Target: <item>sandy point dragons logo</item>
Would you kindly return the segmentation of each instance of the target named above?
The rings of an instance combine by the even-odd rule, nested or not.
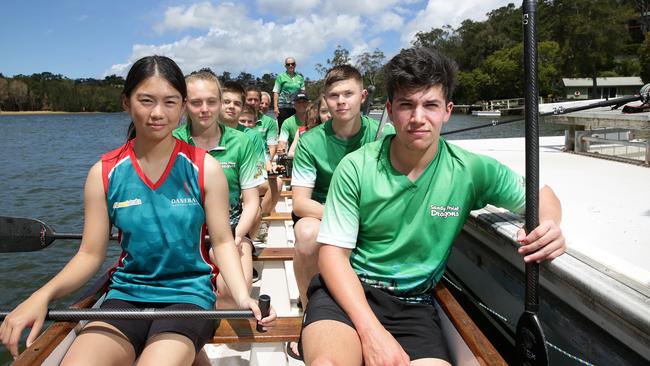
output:
[[[459,217],[460,215],[461,208],[455,205],[435,204],[431,204],[429,208],[431,217],[436,217],[445,218],[452,217]]]

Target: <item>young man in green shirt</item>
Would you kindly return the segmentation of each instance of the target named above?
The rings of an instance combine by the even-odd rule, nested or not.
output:
[[[303,307],[307,302],[306,292],[309,281],[318,271],[318,248],[316,240],[325,201],[331,178],[334,170],[344,156],[365,144],[376,140],[379,122],[366,116],[362,116],[360,108],[368,92],[363,87],[362,77],[357,69],[347,64],[330,69],[325,79],[325,98],[333,119],[311,129],[301,136],[294,155],[292,180],[295,242],[294,269]],[[383,131],[384,135],[394,133],[392,126],[386,125]]]
[[[491,203],[521,213],[525,207],[524,178],[493,159],[469,152],[449,144],[440,135],[441,126],[449,120],[453,106],[450,100],[454,86],[455,64],[437,52],[427,48],[410,48],[401,52],[386,65],[388,99],[387,110],[396,130],[396,135],[363,147],[345,157],[338,167],[332,179],[318,238],[320,244],[319,275],[314,277],[309,288],[309,303],[305,313],[302,343],[306,364],[332,364],[449,365],[449,358],[431,295],[433,289],[442,276],[453,241],[471,211]],[[564,253],[565,243],[559,224],[561,217],[560,203],[551,189],[545,185],[540,192],[540,226],[528,235],[520,231],[516,239],[523,245],[518,249],[526,262],[550,260]]]
[[[283,154],[287,153],[299,128],[305,124],[307,113],[307,108],[309,104],[309,97],[304,93],[298,93],[295,98],[294,102],[295,110],[295,114],[285,120],[280,130],[280,134],[278,140],[278,150]]]
[[[252,128],[256,129],[264,137],[266,148],[267,169],[269,174],[267,186],[262,194],[261,208],[262,216],[272,212],[280,197],[281,183],[274,175],[270,175],[278,143],[278,128],[277,121],[271,117],[264,114],[260,111],[260,107],[262,98],[262,93],[258,86],[248,86],[246,89],[246,104],[253,108],[256,114],[257,120]]]
[[[304,78],[302,74],[296,72],[296,60],[292,57],[287,57],[285,60],[285,65],[286,71],[278,75],[275,81],[273,90],[274,100],[274,111],[278,119],[278,123],[280,127],[287,118],[296,113],[293,104],[296,95],[301,92],[304,93],[305,89]]]

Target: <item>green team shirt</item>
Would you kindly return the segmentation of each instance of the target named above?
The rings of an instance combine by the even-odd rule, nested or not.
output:
[[[253,154],[256,159],[257,163],[261,168],[263,172],[264,179],[268,178],[267,177],[266,166],[266,156],[264,140],[262,136],[258,131],[253,128],[248,128],[242,125],[238,124],[237,126],[237,130],[244,133],[251,141],[253,145]]]
[[[521,214],[525,207],[525,185],[524,178],[492,158],[472,153],[450,144],[441,138],[436,156],[415,183],[392,167],[389,156],[391,136],[381,141],[367,145],[343,158],[333,177],[317,241],[323,243],[351,249],[350,263],[362,281],[408,301],[423,301],[443,275],[453,241],[462,228],[471,210],[481,208],[488,204],[503,207]]]
[[[294,139],[296,133],[300,127],[304,125],[304,121],[299,120],[296,113],[294,115],[288,118],[283,122],[280,133],[279,141],[287,141],[287,151],[292,143]]]
[[[336,136],[332,127],[332,119],[305,132],[299,139],[294,156],[291,186],[299,186],[313,188],[312,199],[321,203],[325,203],[333,172],[344,156],[358,149],[363,145],[375,141],[379,122],[366,116],[361,116],[361,130],[352,138],[348,140],[341,140]],[[395,133],[393,126],[386,123],[382,132],[383,136]]]
[[[238,224],[241,214],[241,209],[240,196],[241,190],[257,187],[264,182],[263,171],[265,171],[264,167],[259,165],[255,157],[253,144],[250,139],[243,133],[226,126],[219,124],[221,131],[221,138],[217,145],[208,151],[210,155],[217,159],[220,163],[226,177],[228,183],[230,212],[230,225],[234,227]],[[194,145],[189,124],[184,124],[173,131],[173,136],[192,145]]]
[[[278,93],[278,108],[292,108],[294,99],[298,92],[305,89],[304,78],[301,73],[295,73],[293,78],[285,71],[277,76],[273,89],[273,93]]]
[[[262,136],[264,140],[265,144],[265,150],[268,154],[268,146],[273,145],[277,145],[278,141],[278,126],[277,121],[273,118],[267,115],[260,113],[254,129],[258,131]]]

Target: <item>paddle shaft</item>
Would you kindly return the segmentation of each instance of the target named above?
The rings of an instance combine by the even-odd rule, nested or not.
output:
[[[595,108],[627,103],[642,100],[647,100],[648,96],[641,94],[642,95],[628,96],[593,103],[581,106],[571,107],[565,108],[561,106],[555,108],[551,111],[538,114],[539,117],[554,115],[560,115]],[[510,120],[504,121],[495,120],[491,123],[455,130],[440,133],[442,135],[446,135],[458,133],[487,127],[491,127],[524,121],[527,118],[518,118]]]
[[[70,321],[93,320],[113,320],[117,319],[136,320],[177,319],[235,319],[250,318],[254,317],[252,310],[180,310],[146,309],[139,310],[129,309],[78,309],[54,310],[50,309],[47,314],[46,319],[54,321]],[[0,314],[0,320],[3,320],[10,313],[3,310]]]
[[[524,36],[525,92],[525,120],[526,182],[526,203],[525,224],[526,232],[530,234],[539,224],[539,129],[537,63],[536,0],[524,0],[522,7],[523,13]],[[538,286],[539,282],[539,263],[525,263],[525,310],[519,319],[517,326],[516,339],[516,346],[519,364],[524,365],[548,365],[548,354],[545,337],[537,313],[539,306]]]

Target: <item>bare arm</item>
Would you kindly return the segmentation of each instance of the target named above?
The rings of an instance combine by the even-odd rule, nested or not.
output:
[[[270,161],[273,162],[276,153],[277,147],[277,145],[268,145],[270,158]]]
[[[295,137],[287,154],[289,157],[293,157],[294,155],[297,144],[300,137],[300,131],[296,131]]]
[[[243,237],[250,231],[256,219],[260,203],[258,186],[253,188],[245,189],[241,191],[242,201],[242,211],[240,219],[235,231],[235,242],[237,246],[239,246]]]
[[[274,92],[273,95],[273,109],[276,116],[276,118],[279,114],[279,109],[278,104],[279,94],[276,92]]]
[[[23,329],[27,327],[33,327],[27,339],[27,344],[30,345],[37,337],[45,319],[48,302],[65,296],[80,288],[91,279],[104,261],[108,242],[108,236],[110,228],[106,200],[103,187],[101,171],[101,162],[97,162],[89,171],[84,190],[84,221],[83,238],[77,253],[56,276],[17,307],[12,312],[5,320],[0,327],[0,337],[13,356],[18,356],[18,341]]]
[[[517,239],[523,246],[518,249],[519,253],[525,255],[524,260],[527,262],[540,262],[544,260],[551,260],[563,254],[566,248],[566,242],[560,227],[562,215],[561,204],[558,198],[549,186],[545,186],[539,191],[540,202],[539,215],[540,225],[527,236],[523,228],[518,232]]]
[[[347,314],[353,322],[361,341],[364,360],[366,365],[388,364],[393,365],[409,365],[409,357],[390,333],[386,330],[373,313],[369,305],[360,282],[349,261],[351,250],[330,245],[320,244],[319,255],[319,267],[323,278],[330,292],[337,303]]]
[[[297,186],[292,186],[293,209],[296,215],[302,217],[312,217],[316,218],[321,219],[323,214],[324,205],[312,199],[311,197],[313,190],[312,188]]]

